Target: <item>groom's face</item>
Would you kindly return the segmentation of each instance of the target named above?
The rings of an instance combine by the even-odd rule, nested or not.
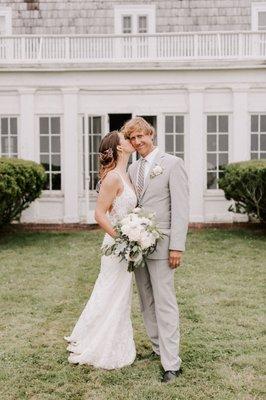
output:
[[[135,150],[143,157],[147,156],[153,149],[154,148],[153,141],[153,136],[149,134],[145,134],[144,132],[135,132],[130,134],[130,141]]]

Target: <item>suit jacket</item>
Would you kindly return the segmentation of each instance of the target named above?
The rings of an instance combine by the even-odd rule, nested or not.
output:
[[[165,235],[163,239],[159,241],[156,251],[148,257],[152,259],[166,259],[169,255],[169,250],[177,250],[184,251],[189,219],[189,201],[188,180],[183,160],[175,156],[159,151],[155,157],[145,180],[144,188],[139,200],[139,206],[148,212],[154,212],[158,226]],[[129,166],[128,172],[131,181],[136,190],[137,181],[137,177],[140,159]],[[152,172],[156,165],[162,167],[162,173],[156,176],[151,176]]]

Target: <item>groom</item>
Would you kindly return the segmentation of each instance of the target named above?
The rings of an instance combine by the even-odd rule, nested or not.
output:
[[[164,370],[162,381],[166,383],[173,380],[181,373],[179,353],[179,315],[174,286],[174,270],[181,265],[182,255],[184,250],[188,225],[188,183],[183,161],[175,156],[164,153],[154,146],[153,141],[155,132],[152,126],[140,117],[134,117],[123,126],[122,130],[140,156],[139,160],[130,165],[128,172],[137,194],[139,206],[146,211],[155,213],[157,224],[165,235],[158,243],[156,251],[150,255],[147,261],[147,267],[136,269],[135,275],[139,293],[142,312],[146,329],[152,344],[154,356],[159,356]]]

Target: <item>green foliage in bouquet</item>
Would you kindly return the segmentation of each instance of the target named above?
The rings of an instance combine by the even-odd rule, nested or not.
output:
[[[30,203],[40,196],[44,183],[46,179],[45,172],[42,166],[34,162],[13,158],[0,158],[0,227],[11,222],[11,221],[19,219],[22,212],[24,210],[30,205]]]
[[[250,161],[240,162],[227,165],[224,170],[224,176],[219,181],[219,187],[224,190],[226,199],[229,200],[233,199],[236,204],[229,206],[229,211],[232,211],[236,213],[247,214],[262,222],[266,222],[266,160],[252,160]]]

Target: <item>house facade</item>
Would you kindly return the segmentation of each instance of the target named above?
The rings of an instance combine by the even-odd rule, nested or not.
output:
[[[229,205],[217,183],[223,167],[229,162],[266,158],[266,1],[236,0],[109,1],[57,0],[26,0],[0,1],[0,155],[4,157],[18,157],[43,163],[48,177],[42,196],[23,213],[22,221],[48,223],[92,223],[96,199],[95,189],[98,177],[98,148],[101,137],[111,130],[118,129],[132,116],[144,116],[155,128],[157,133],[156,142],[161,149],[184,159],[189,178],[190,190],[190,222],[229,222],[246,218],[227,211]]]

